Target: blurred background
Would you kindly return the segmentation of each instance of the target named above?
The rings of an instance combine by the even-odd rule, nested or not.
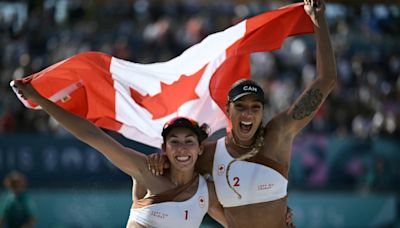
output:
[[[42,111],[27,110],[16,98],[9,86],[11,79],[27,76],[68,57],[83,51],[101,51],[126,60],[141,63],[149,63],[169,60],[210,34],[224,29],[246,18],[291,3],[295,1],[169,0],[21,0],[0,2],[0,179],[5,180],[9,172],[17,170],[26,176],[29,206],[36,219],[36,227],[83,227],[125,227],[132,201],[131,194],[132,183],[129,177],[118,170],[97,152],[72,137]],[[289,188],[289,205],[293,209],[295,224],[299,227],[400,227],[399,210],[400,178],[400,1],[328,0],[326,12],[336,56],[339,81],[337,87],[329,97],[312,122],[297,138],[293,149]],[[261,83],[266,92],[268,109],[265,115],[266,120],[289,105],[310,82],[315,75],[315,44],[312,35],[289,38],[280,50],[270,53],[252,54],[252,77]],[[118,140],[145,153],[152,153],[155,149],[128,140],[117,134],[110,132]],[[0,213],[10,191],[5,181],[0,190]],[[219,227],[207,216],[201,227]]]

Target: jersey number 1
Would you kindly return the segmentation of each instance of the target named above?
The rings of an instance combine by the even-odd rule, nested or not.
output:
[[[185,210],[185,220],[188,220],[188,210]]]

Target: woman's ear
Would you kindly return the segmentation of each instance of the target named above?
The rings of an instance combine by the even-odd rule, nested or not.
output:
[[[230,103],[227,103],[225,107],[226,114],[229,114],[230,107]]]
[[[199,147],[199,149],[200,149],[198,154],[199,156],[203,154],[204,150],[204,145],[202,142]]]

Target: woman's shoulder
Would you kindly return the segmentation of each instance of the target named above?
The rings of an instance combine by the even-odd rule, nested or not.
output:
[[[211,141],[206,141],[203,143],[205,152],[206,152],[206,151],[211,153],[215,152],[215,149],[217,144],[217,140],[209,140]]]

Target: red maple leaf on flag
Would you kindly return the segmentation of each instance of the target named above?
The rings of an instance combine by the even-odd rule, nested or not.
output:
[[[199,96],[196,94],[195,89],[203,74],[207,66],[207,64],[197,72],[192,75],[181,75],[178,80],[169,85],[165,83],[161,82],[161,92],[153,96],[147,95],[143,96],[133,88],[130,88],[131,97],[133,98],[135,102],[147,110],[152,114],[152,119],[158,119],[166,116],[175,112],[181,106],[185,103],[191,100],[199,99]]]

